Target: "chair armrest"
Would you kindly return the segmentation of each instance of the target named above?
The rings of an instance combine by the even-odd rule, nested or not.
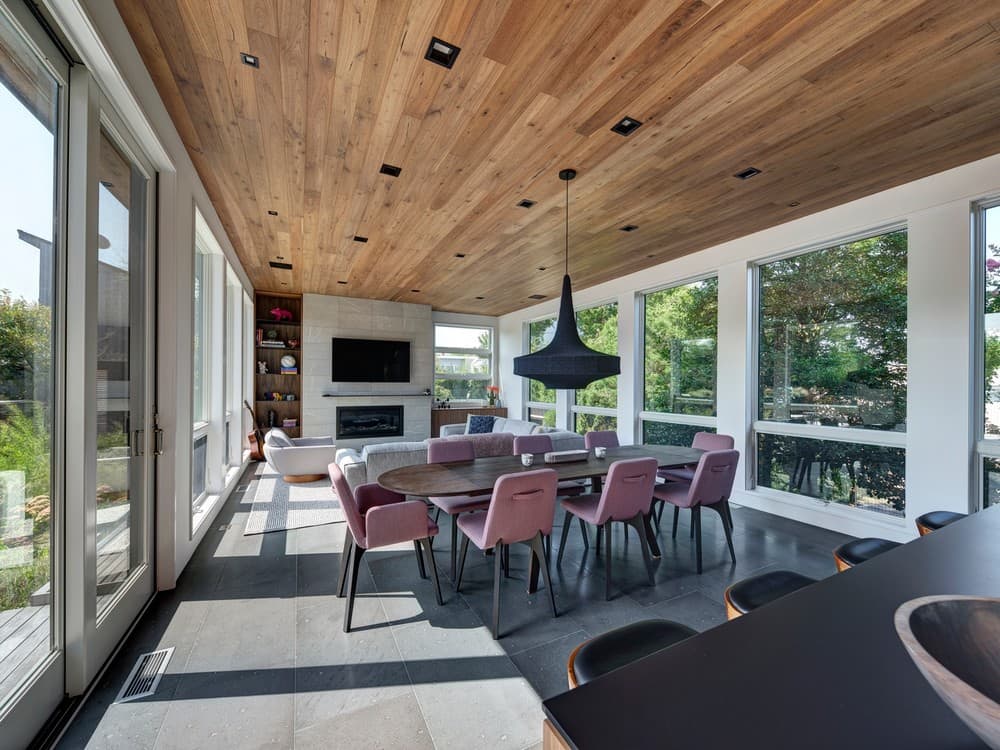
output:
[[[359,462],[347,462],[340,465],[345,478],[352,490],[368,482],[367,464],[361,460]]]
[[[299,447],[322,446],[334,447],[334,443],[333,438],[329,436],[323,437],[308,437],[292,439],[293,447]]]
[[[354,488],[354,495],[359,511],[363,516],[369,510],[376,507],[400,503],[405,500],[405,496],[387,489],[375,483],[367,483]]]
[[[459,423],[455,424],[448,424],[440,426],[439,435],[441,437],[446,437],[454,435],[464,435],[466,427],[465,423]]]
[[[370,508],[365,515],[366,539],[368,548],[387,546],[393,544],[412,541],[430,536],[438,530],[432,526],[424,501],[410,500]]]

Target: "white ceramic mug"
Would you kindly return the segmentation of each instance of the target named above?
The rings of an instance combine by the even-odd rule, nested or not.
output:
[[[598,446],[594,448],[596,458],[605,458],[607,451],[606,447]]]
[[[534,455],[530,453],[521,454],[521,461],[523,466],[528,467],[532,466],[534,461]]]

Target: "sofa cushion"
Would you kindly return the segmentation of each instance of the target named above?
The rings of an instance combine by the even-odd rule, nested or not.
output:
[[[467,418],[466,430],[466,434],[480,434],[492,432],[494,424],[496,418],[491,415],[474,415],[470,414]]]
[[[447,440],[466,440],[472,442],[475,450],[475,456],[479,458],[483,457],[508,456],[513,454],[513,444],[514,436],[509,433],[498,433],[494,432],[484,434],[449,436]]]
[[[515,435],[527,435],[532,434],[535,424],[529,421],[510,418],[497,418],[494,423],[493,430],[494,433],[509,433]]]
[[[271,428],[265,437],[265,444],[278,447],[292,447],[293,445],[292,441],[284,431],[278,428]]]

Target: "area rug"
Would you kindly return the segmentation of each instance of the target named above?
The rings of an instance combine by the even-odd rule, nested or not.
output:
[[[243,535],[248,535],[342,522],[345,518],[339,502],[328,480],[297,484],[288,484],[279,475],[266,472],[258,477],[258,484]]]

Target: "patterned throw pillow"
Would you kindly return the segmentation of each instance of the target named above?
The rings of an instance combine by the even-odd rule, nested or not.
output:
[[[492,432],[495,417],[487,415],[469,415],[466,430],[466,434],[480,434]]]

